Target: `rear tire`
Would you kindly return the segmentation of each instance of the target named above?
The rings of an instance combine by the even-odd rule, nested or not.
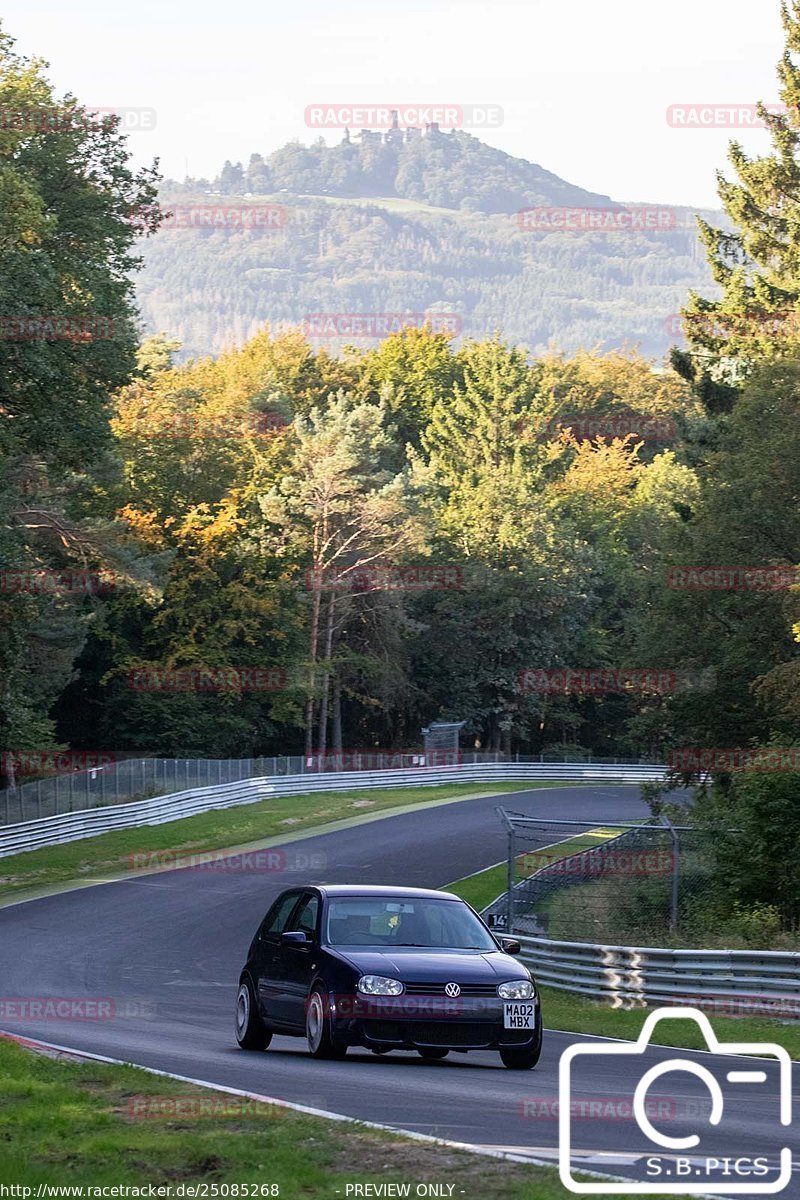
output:
[[[236,1016],[236,1037],[240,1048],[250,1050],[266,1050],[272,1038],[272,1033],[263,1022],[258,1012],[255,996],[249,976],[241,981],[237,997]]]
[[[449,1050],[445,1048],[427,1047],[423,1048],[418,1048],[418,1052],[421,1057],[427,1061],[437,1061],[445,1059],[449,1055]]]
[[[340,1060],[345,1057],[347,1047],[335,1044],[331,1037],[331,1019],[327,999],[316,986],[309,995],[306,1012],[306,1031],[309,1053],[313,1058]]]
[[[520,1048],[508,1047],[500,1049],[500,1058],[505,1067],[512,1070],[529,1070],[535,1067],[540,1059],[542,1047],[542,1035],[540,1026],[539,1036],[533,1046]]]

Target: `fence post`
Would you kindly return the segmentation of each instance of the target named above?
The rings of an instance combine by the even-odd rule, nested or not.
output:
[[[679,876],[679,865],[680,845],[678,833],[667,817],[662,814],[660,819],[669,831],[671,837],[673,858],[672,863],[671,897],[670,912],[670,932],[676,932],[678,928]]]
[[[508,866],[507,881],[508,885],[507,898],[507,934],[512,937],[514,918],[514,896],[515,874],[515,833],[514,826],[510,822],[508,837]]]

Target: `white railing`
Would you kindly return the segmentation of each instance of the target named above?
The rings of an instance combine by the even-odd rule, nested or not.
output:
[[[800,952],[642,948],[565,942],[513,934],[522,944],[522,960],[528,965],[539,984],[588,996],[620,1007],[696,1005],[720,1015],[743,1015],[800,1019]]]
[[[254,803],[271,797],[333,791],[473,782],[483,784],[505,781],[561,780],[590,783],[640,783],[664,778],[667,770],[664,766],[633,765],[538,763],[485,763],[456,766],[376,771],[357,771],[249,779],[226,785],[192,789],[146,800],[67,813],[0,827],[0,857],[91,837],[112,830],[161,824],[205,812]]]

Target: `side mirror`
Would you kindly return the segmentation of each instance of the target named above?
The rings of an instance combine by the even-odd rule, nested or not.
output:
[[[518,940],[511,938],[501,938],[500,940],[503,951],[510,955],[518,955],[521,951],[521,945]]]
[[[281,933],[281,943],[285,945],[302,946],[310,945],[310,940],[304,931],[290,931]]]

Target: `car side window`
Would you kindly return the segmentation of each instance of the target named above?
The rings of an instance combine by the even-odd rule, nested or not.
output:
[[[313,894],[304,899],[293,916],[287,927],[287,931],[301,931],[306,933],[309,938],[313,939],[316,935],[317,920],[319,905],[319,898]]]
[[[292,892],[279,898],[269,911],[262,924],[259,934],[260,939],[272,935],[278,935],[283,932],[286,927],[289,918],[298,900],[298,892]]]

